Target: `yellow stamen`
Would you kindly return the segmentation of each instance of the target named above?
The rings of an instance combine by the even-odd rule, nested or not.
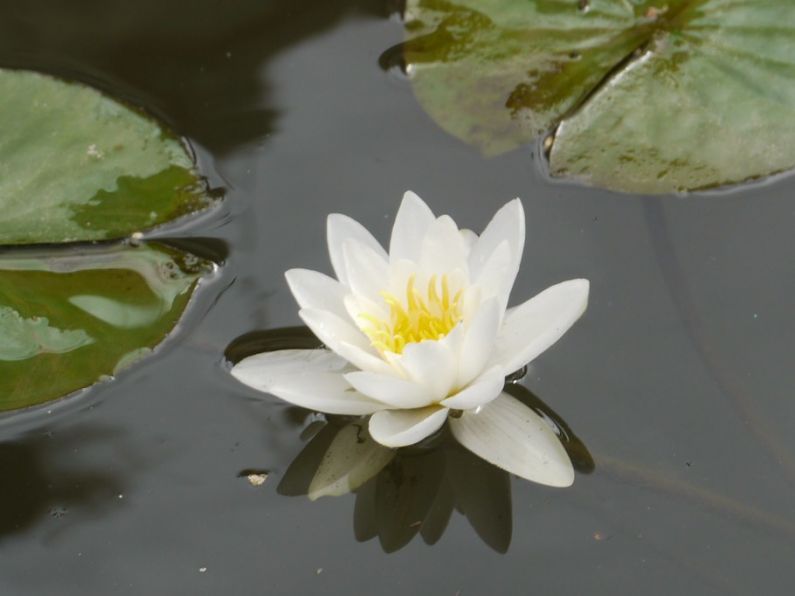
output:
[[[451,296],[448,277],[444,274],[439,281],[435,275],[430,278],[425,296],[415,286],[415,279],[412,275],[407,282],[405,306],[396,296],[388,292],[380,293],[390,310],[388,321],[366,313],[359,314],[365,322],[363,329],[370,339],[373,346],[381,352],[401,353],[407,344],[428,340],[437,340],[446,336],[462,319],[462,290]]]

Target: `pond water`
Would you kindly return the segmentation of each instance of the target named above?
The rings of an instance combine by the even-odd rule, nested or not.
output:
[[[148,109],[190,140],[211,186],[226,190],[223,207],[188,224],[153,235],[174,238],[225,264],[195,297],[179,328],[154,357],[77,397],[0,418],[0,594],[515,594],[520,593],[789,594],[795,582],[795,433],[792,299],[794,180],[787,176],[721,193],[651,197],[624,195],[552,180],[532,146],[489,159],[444,132],[422,111],[400,69],[381,69],[378,58],[404,36],[397,6],[383,0],[286,2],[243,0],[231,8],[213,0],[185,4],[169,0],[81,2],[79,7],[48,0],[0,4],[0,66],[31,68],[84,81]],[[509,491],[473,468],[461,476],[494,498],[513,533],[504,554],[487,545],[488,527],[455,512],[434,546],[417,537],[390,553],[353,522],[362,494],[316,500],[281,495],[275,490],[306,441],[300,437],[313,416],[243,387],[227,374],[226,347],[244,333],[300,324],[282,273],[291,266],[329,271],[324,239],[326,213],[346,212],[385,241],[404,190],[419,192],[437,213],[451,213],[461,225],[480,230],[500,205],[519,195],[527,211],[528,238],[513,302],[573,276],[591,279],[588,313],[558,344],[533,363],[521,382],[565,420],[592,453],[596,469],[561,491],[512,478]]]

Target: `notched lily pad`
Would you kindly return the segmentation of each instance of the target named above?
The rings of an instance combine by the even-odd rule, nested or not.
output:
[[[182,141],[143,113],[122,104],[91,88],[29,71],[0,69],[0,181],[0,245],[48,243],[118,239],[208,207],[213,203]]]
[[[404,56],[418,101],[445,130],[493,155],[518,147],[558,126],[549,154],[551,175],[574,178],[593,185],[627,192],[665,193],[727,185],[795,168],[795,3],[773,0],[734,3],[726,0],[588,0],[407,0]]]
[[[24,252],[0,257],[0,410],[16,409],[52,400],[88,386],[144,357],[169,334],[180,318],[200,277],[211,269],[212,264],[167,246],[154,244],[140,247],[118,246],[77,250],[62,250],[45,255]]]

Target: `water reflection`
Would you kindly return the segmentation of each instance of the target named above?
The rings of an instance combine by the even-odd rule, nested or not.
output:
[[[111,443],[113,458],[117,466],[80,464],[79,451],[88,451],[99,445],[119,440],[119,431],[113,428],[82,425],[63,432],[29,435],[17,440],[0,442],[0,475],[3,479],[3,489],[0,493],[0,541],[13,534],[29,531],[49,518],[73,517],[75,513],[94,515],[104,513],[119,500],[118,496],[123,494],[125,486],[121,472],[128,474],[136,463],[118,443]]]
[[[369,437],[365,418],[343,416],[309,416],[308,411],[291,406],[289,418],[291,422],[302,426],[301,439],[308,442],[289,466],[276,490],[284,496],[307,496],[310,500],[355,493],[354,536],[362,542],[377,538],[384,552],[394,552],[406,546],[418,535],[427,545],[435,544],[443,535],[455,510],[464,516],[482,541],[497,552],[504,553],[510,547],[512,530],[511,477],[507,472],[481,459],[457,443],[446,427],[418,445],[394,450],[381,445]],[[550,426],[561,441],[577,472],[588,474],[595,470],[594,460],[585,445],[559,415],[528,389],[518,383],[521,373],[510,377],[504,390],[541,416]],[[228,347],[225,355],[230,362],[235,363],[252,354],[273,350],[319,347],[319,342],[306,327],[289,327],[278,329],[252,332],[240,337]]]
[[[442,537],[454,510],[463,515],[483,542],[498,552],[505,553],[510,546],[512,530],[511,481],[508,473],[486,462],[460,446],[446,429],[421,445],[391,451],[368,437],[366,423],[342,417],[329,417],[327,421],[312,423],[305,432],[312,435],[307,444],[290,465],[278,486],[278,493],[287,496],[307,495],[312,501],[324,496],[338,496],[351,492],[355,494],[354,535],[361,542],[376,538],[385,552],[394,552],[409,544],[418,534],[426,544],[433,545]],[[593,460],[584,445],[559,418],[522,386],[511,392],[539,410],[561,430],[560,436],[578,471],[589,474],[594,468]]]
[[[173,0],[143,0],[134,4],[118,0],[84,0],[79,7],[53,0],[34,0],[15,4],[0,22],[0,52],[6,65],[44,70],[113,88],[114,94],[130,97],[173,124],[177,130],[220,154],[258,140],[274,130],[278,112],[270,102],[271,86],[262,72],[265,64],[288,47],[324,31],[349,14],[385,16],[384,0],[347,0],[335,3],[318,0],[240,0],[234,3],[200,0],[187,4]]]

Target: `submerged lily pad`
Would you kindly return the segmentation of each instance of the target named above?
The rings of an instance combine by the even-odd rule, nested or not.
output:
[[[795,3],[775,0],[748,2],[713,0],[407,0],[405,58],[419,102],[445,130],[493,155],[526,143],[559,125],[550,150],[550,173],[621,191],[660,193],[719,186],[765,176],[795,167]]]
[[[161,244],[137,247],[117,246],[109,248],[57,252],[47,255],[22,253],[0,257],[0,410],[16,409],[44,402],[72,393],[122,369],[149,353],[175,326],[186,306],[200,276],[210,268],[209,263]]]
[[[0,190],[0,245],[102,240],[120,238],[205,208],[212,203],[183,143],[151,118],[106,96],[91,88],[29,71],[0,69]]]

